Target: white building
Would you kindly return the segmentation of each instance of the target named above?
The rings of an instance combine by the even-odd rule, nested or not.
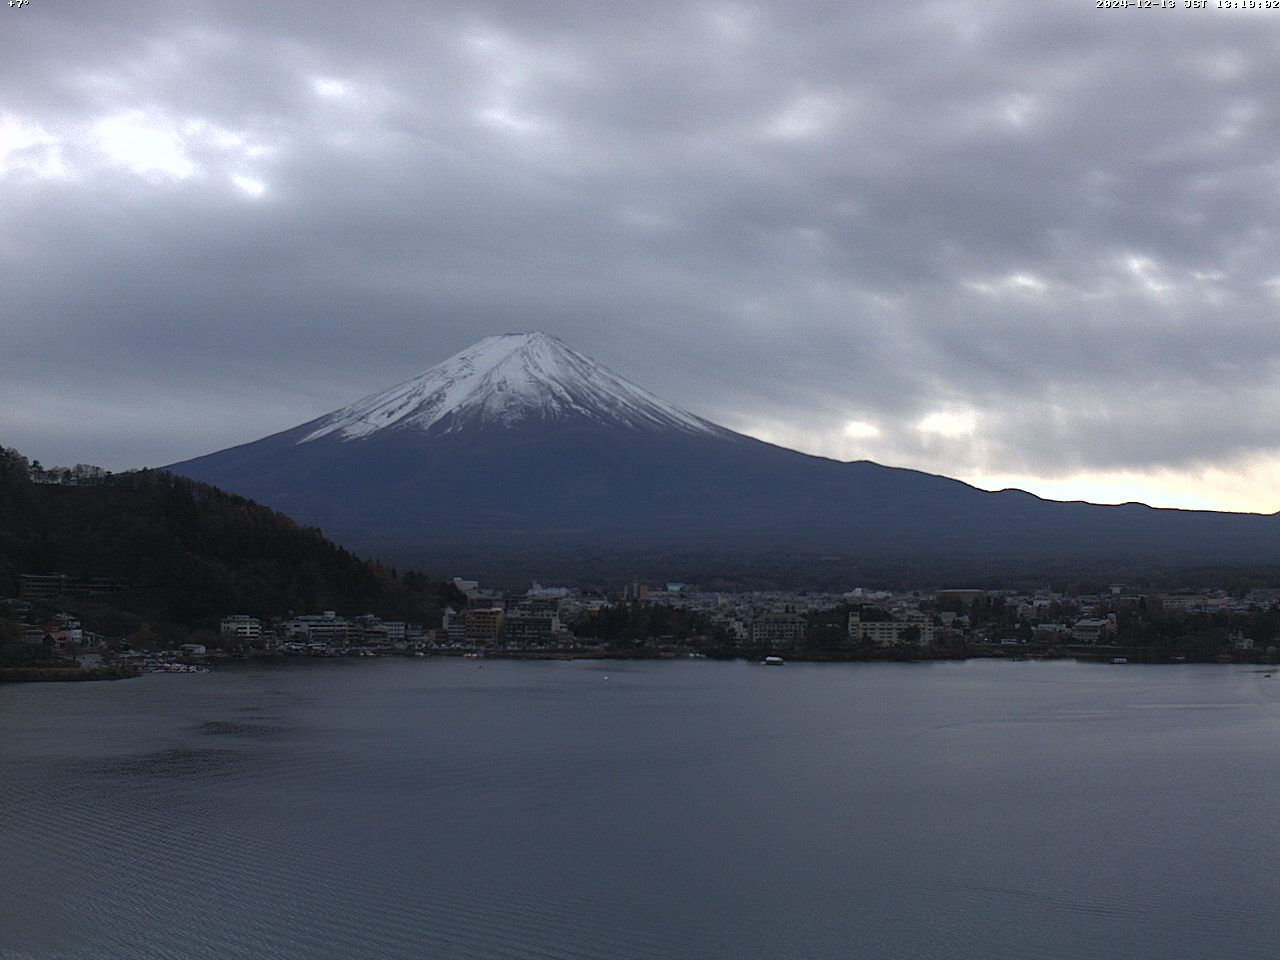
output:
[[[873,621],[862,621],[859,611],[849,613],[848,628],[848,638],[854,644],[871,643],[881,647],[904,645],[908,644],[924,646],[932,644],[935,638],[935,628],[933,623],[925,619]],[[912,630],[912,636],[918,630],[918,638],[913,641],[906,640],[908,630]]]
[[[337,616],[335,611],[326,611],[321,615],[307,615],[296,617],[285,624],[288,635],[305,637],[310,643],[321,644],[346,643],[349,639],[353,625],[345,618]]]
[[[530,588],[525,595],[532,598],[557,599],[566,599],[570,594],[570,590],[565,587],[557,587],[545,586],[535,580]]]
[[[80,621],[68,613],[58,613],[53,618],[53,624],[50,633],[54,638],[55,644],[60,647],[71,646],[80,646],[84,641],[84,633]]]
[[[784,645],[792,645],[803,642],[806,638],[807,624],[803,616],[791,610],[771,612],[755,618],[751,624],[751,640],[753,644],[771,646]]]
[[[220,633],[223,638],[232,639],[245,642],[251,642],[260,638],[262,633],[262,626],[260,621],[253,617],[245,615],[232,615],[222,619],[220,623]]]
[[[442,628],[449,642],[460,642],[464,640],[466,625],[465,611],[461,613],[450,607],[443,612]]]

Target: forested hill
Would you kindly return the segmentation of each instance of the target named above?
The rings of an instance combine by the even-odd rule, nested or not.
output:
[[[402,575],[361,559],[326,539],[318,529],[302,527],[282,514],[216,488],[158,470],[113,475],[78,467],[80,478],[34,471],[39,479],[60,479],[62,483],[32,482],[32,465],[16,451],[0,447],[0,596],[17,594],[17,575],[61,573],[73,580],[108,578],[128,580],[129,589],[81,601],[107,633],[115,616],[123,633],[144,620],[162,632],[215,626],[221,617],[236,612],[260,617],[334,609],[349,614],[371,612],[387,618],[421,621],[437,616],[441,603],[452,601],[451,587],[412,572]]]

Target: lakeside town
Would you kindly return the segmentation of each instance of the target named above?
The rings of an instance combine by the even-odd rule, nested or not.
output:
[[[707,657],[761,662],[1071,657],[1109,662],[1276,662],[1280,633],[1280,589],[1262,568],[1237,577],[1202,574],[1206,586],[1174,589],[1171,581],[1031,580],[945,585],[884,590],[893,581],[834,590],[792,589],[751,589],[750,583],[712,578],[709,586],[657,577],[554,585],[506,580],[500,587],[462,576],[442,581],[359,558],[297,523],[248,501],[159,471],[115,476],[92,466],[47,469],[13,451],[0,450],[17,539],[0,585],[12,592],[0,604],[0,680],[114,678],[150,671],[190,672],[235,659],[384,656],[453,656],[529,658]]]
[[[1280,587],[1231,592],[1209,588],[1179,592],[1140,592],[1117,583],[1091,589],[1017,591],[964,588],[901,592],[856,587],[841,593],[766,591],[734,593],[701,590],[695,584],[630,582],[607,594],[535,583],[522,593],[486,589],[477,579],[453,578],[459,602],[445,608],[436,624],[383,619],[370,613],[330,610],[262,618],[231,610],[175,647],[145,633],[115,638],[86,629],[78,616],[62,608],[79,597],[126,589],[128,584],[103,578],[88,582],[53,573],[18,577],[18,595],[2,600],[7,613],[17,621],[19,644],[40,657],[46,669],[31,679],[58,679],[55,663],[80,672],[84,678],[130,676],[145,672],[191,672],[234,659],[303,657],[450,656],[530,658],[699,657],[816,661],[957,659],[973,657],[1076,658],[1115,662],[1277,662],[1280,637]]]

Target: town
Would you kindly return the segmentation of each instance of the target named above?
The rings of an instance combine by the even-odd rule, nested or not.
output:
[[[107,579],[76,581],[61,573],[19,576],[17,596],[3,600],[6,612],[18,622],[17,643],[54,660],[111,676],[149,671],[180,672],[231,659],[358,656],[479,656],[519,658],[698,657],[820,661],[956,659],[972,657],[1046,658],[1069,657],[1117,662],[1276,662],[1280,627],[1280,588],[1246,590],[1234,595],[1223,589],[1143,593],[1120,584],[1028,592],[959,588],[930,591],[889,591],[857,587],[842,593],[767,591],[732,593],[700,590],[695,584],[630,582],[607,594],[535,583],[522,593],[487,589],[477,580],[453,578],[460,602],[444,610],[438,623],[414,623],[334,610],[260,618],[236,612],[193,632],[186,643],[169,648],[143,630],[128,637],[108,637],[85,629],[77,616],[62,609],[79,597],[122,589],[128,585]]]

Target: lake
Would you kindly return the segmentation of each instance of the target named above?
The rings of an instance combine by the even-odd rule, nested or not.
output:
[[[708,661],[527,662],[432,659],[294,662],[104,683],[0,686],[0,956],[3,960],[353,958],[1009,958],[1275,958],[1280,952],[1273,880],[1280,862],[1280,681],[1255,667],[1106,665],[1065,662],[786,665],[780,668]]]

